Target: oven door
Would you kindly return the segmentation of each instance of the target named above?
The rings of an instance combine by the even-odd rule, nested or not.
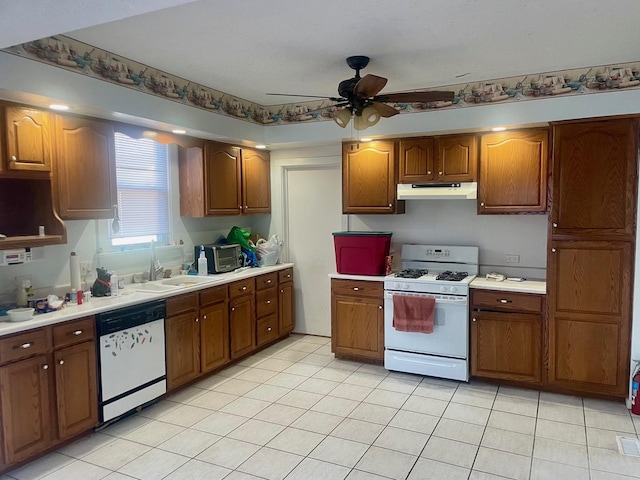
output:
[[[468,355],[468,302],[466,296],[458,296],[394,291],[385,291],[384,300],[385,348],[400,351],[465,359]],[[429,334],[410,332],[398,331],[392,327],[393,313],[393,295],[427,296],[436,299],[433,333]]]

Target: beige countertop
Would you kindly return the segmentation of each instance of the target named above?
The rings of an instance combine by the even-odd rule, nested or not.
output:
[[[385,277],[384,275],[377,276],[365,275],[343,274],[333,273],[328,275],[332,279],[360,280],[367,281],[384,281]]]
[[[538,294],[546,294],[546,281],[537,279],[526,280],[522,282],[516,282],[505,280],[500,282],[493,280],[488,280],[484,277],[479,276],[470,283],[470,288],[514,292]]]
[[[136,290],[147,284],[129,284],[114,297],[92,297],[90,301],[76,306],[68,306],[59,311],[42,314],[36,314],[32,319],[21,322],[10,322],[7,316],[0,317],[5,320],[0,322],[0,336],[17,333],[35,328],[47,326],[124,307],[170,297],[236,281],[292,267],[294,263],[285,263],[272,266],[260,267],[234,272],[212,275],[205,277],[193,276],[199,282],[191,285],[171,287],[158,291],[147,290],[143,291]],[[160,284],[162,281],[157,281],[152,284]]]

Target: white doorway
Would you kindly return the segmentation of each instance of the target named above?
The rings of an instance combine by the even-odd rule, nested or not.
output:
[[[329,274],[336,271],[332,232],[342,231],[341,169],[339,164],[308,166],[291,166],[284,169],[284,190],[285,226],[289,261],[295,263],[296,274],[295,311],[295,332],[316,335],[331,336],[331,302]]]

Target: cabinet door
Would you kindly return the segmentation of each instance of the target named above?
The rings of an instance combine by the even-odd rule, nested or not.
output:
[[[241,211],[242,200],[241,195],[241,164],[240,149],[231,145],[208,141],[205,145],[205,193],[206,215],[214,216],[219,215],[239,215]]]
[[[51,115],[47,112],[24,107],[12,106],[5,106],[5,113],[7,140],[7,164],[8,170],[51,171],[52,148],[51,135]]]
[[[558,125],[554,127],[553,194],[551,217],[553,235],[578,235],[582,238],[632,240],[635,233],[638,138],[638,119],[633,118]]]
[[[286,283],[280,285],[278,289],[278,305],[279,327],[279,334],[284,335],[293,331],[295,324],[294,310],[295,306],[294,301],[294,290],[293,283]]]
[[[474,135],[456,135],[452,136],[437,137],[435,145],[437,173],[437,182],[476,182],[477,158],[477,137]]]
[[[396,213],[396,205],[398,202],[398,213],[404,213],[404,203],[396,201],[395,166],[395,154],[394,143],[390,141],[379,141],[365,144],[358,144],[348,143],[343,145],[343,214],[387,214]]]
[[[547,130],[532,130],[528,131],[495,133],[483,135],[481,140],[480,175],[478,198],[478,213],[484,214],[493,213],[520,213],[545,212],[547,207],[547,180],[548,134]]]
[[[566,389],[625,397],[628,390],[631,311],[632,294],[631,287],[632,244],[628,242],[551,241],[551,250],[548,254],[548,291],[549,361],[548,384]]]
[[[254,299],[254,295],[248,295],[234,299],[230,303],[230,314],[229,318],[230,330],[230,351],[231,359],[236,359],[250,352],[256,348],[256,325]]]
[[[55,364],[56,394],[58,417],[58,433],[61,440],[71,437],[95,427],[98,423],[98,406],[96,364],[96,347],[94,341],[85,342],[56,351],[54,355]]]
[[[381,361],[384,359],[384,337],[383,300],[381,299],[334,295],[332,302],[332,350],[336,355],[355,356]]]
[[[229,323],[228,302],[221,302],[200,310],[200,352],[201,372],[205,373],[226,364],[230,361],[229,345]]]
[[[4,455],[4,463],[13,464],[28,458],[46,449],[53,442],[52,423],[53,367],[49,365],[49,359],[44,354],[32,358],[20,361],[0,368],[0,406],[2,413],[2,426]]]
[[[199,332],[199,320],[194,312],[189,312],[171,317],[166,319],[166,353],[168,390],[170,390],[195,378],[200,374]]]
[[[114,129],[109,123],[81,118],[57,116],[57,159],[56,170],[60,215],[63,219],[91,219],[114,218],[114,207],[117,203],[117,189],[115,163]]]
[[[408,139],[400,141],[399,148],[399,183],[422,183],[433,182],[435,178],[434,155],[434,140],[431,138],[422,138],[420,139]]]
[[[472,313],[471,334],[471,375],[482,377],[508,380],[523,381],[538,384],[542,381],[542,362],[541,358],[542,346],[542,321],[540,315],[529,314],[507,313],[481,311]]]
[[[269,152],[242,148],[242,182],[243,214],[266,214],[271,213],[270,158]]]

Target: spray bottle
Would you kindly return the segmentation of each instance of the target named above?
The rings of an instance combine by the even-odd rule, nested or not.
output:
[[[200,253],[200,255],[198,259],[198,275],[200,276],[204,276],[208,275],[208,262],[206,257],[205,254],[204,246],[201,246]]]

